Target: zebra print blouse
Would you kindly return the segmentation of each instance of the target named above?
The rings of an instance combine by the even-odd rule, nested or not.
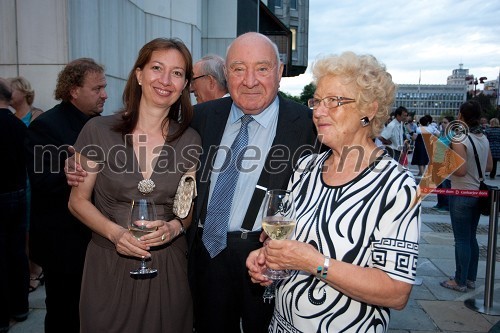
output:
[[[324,183],[321,176],[321,170],[325,160],[330,156],[331,152],[326,152],[320,155],[308,155],[299,162],[299,166],[290,181],[289,188],[293,191],[296,202],[297,216],[297,223],[293,239],[312,244],[322,253],[335,259],[365,267],[375,267],[387,273],[391,278],[413,284],[416,273],[420,224],[420,202],[417,197],[417,186],[411,173],[388,156],[379,158],[355,179],[341,186],[330,186]],[[294,271],[291,277],[278,283],[277,288],[275,311],[268,332],[284,333],[297,332],[387,332],[390,315],[388,308],[363,303],[346,296],[314,276],[300,271]]]

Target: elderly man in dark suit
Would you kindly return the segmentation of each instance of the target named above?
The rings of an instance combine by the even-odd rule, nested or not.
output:
[[[309,108],[277,96],[283,67],[280,62],[277,46],[264,35],[257,33],[247,33],[238,37],[228,48],[225,68],[230,97],[195,105],[195,117],[191,125],[201,134],[203,147],[198,176],[198,194],[194,221],[188,235],[191,244],[190,261],[190,274],[195,306],[195,326],[197,332],[239,332],[241,326],[244,332],[266,332],[272,313],[273,305],[263,303],[263,287],[251,283],[245,265],[248,253],[262,245],[259,240],[261,225],[261,205],[266,189],[286,188],[294,163],[301,154],[312,149],[316,139]],[[240,150],[238,144],[247,147]]]
[[[45,332],[79,332],[79,301],[80,287],[87,244],[90,239],[90,231],[69,212],[68,205],[70,190],[64,174],[64,163],[68,155],[67,146],[74,144],[84,124],[91,118],[100,114],[107,98],[104,68],[88,57],[71,61],[59,74],[54,97],[62,102],[41,115],[30,124],[26,142],[27,156],[27,167],[32,189],[30,237],[30,253],[34,254],[32,260],[41,265],[45,274],[46,288],[46,305]]]

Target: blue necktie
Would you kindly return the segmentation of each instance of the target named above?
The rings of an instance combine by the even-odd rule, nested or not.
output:
[[[202,240],[212,259],[219,254],[227,245],[227,233],[232,202],[245,150],[248,144],[248,124],[254,120],[250,115],[245,115],[241,117],[241,126],[239,132],[231,146],[217,179],[208,207],[202,236]]]

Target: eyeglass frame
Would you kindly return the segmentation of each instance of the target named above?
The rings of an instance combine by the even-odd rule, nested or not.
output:
[[[311,98],[307,101],[308,105],[309,108],[314,109],[320,106],[321,102],[323,101],[325,107],[328,108],[336,108],[346,104],[352,103],[357,101],[355,99],[339,96],[328,96],[321,99],[315,98]],[[337,106],[327,106],[325,100],[327,99],[331,99],[331,103],[337,102]]]
[[[205,75],[200,75],[192,78],[191,81],[191,83],[198,79],[203,77],[210,76],[210,74],[203,74]]]

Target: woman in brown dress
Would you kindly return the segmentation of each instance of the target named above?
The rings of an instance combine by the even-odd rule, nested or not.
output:
[[[93,236],[87,250],[80,302],[81,332],[134,332],[162,333],[169,332],[192,332],[192,305],[187,276],[187,243],[182,231],[191,223],[191,214],[185,219],[176,218],[172,211],[173,201],[180,178],[187,173],[194,173],[197,165],[201,141],[199,135],[188,127],[192,117],[192,107],[190,103],[189,86],[192,74],[192,58],[186,46],[180,40],[159,38],[144,45],[129,76],[123,96],[124,109],[116,115],[94,118],[84,127],[75,145],[77,160],[88,173],[85,181],[72,189],[69,206],[74,215],[93,231]],[[153,199],[157,208],[158,220],[151,222],[149,227],[157,227],[157,230],[136,240],[127,230],[127,222],[132,200],[144,195]],[[157,269],[157,274],[133,278],[129,271],[139,268],[140,257],[146,257],[148,265]],[[140,192],[138,185],[144,179],[155,185],[152,192],[145,194]]]

